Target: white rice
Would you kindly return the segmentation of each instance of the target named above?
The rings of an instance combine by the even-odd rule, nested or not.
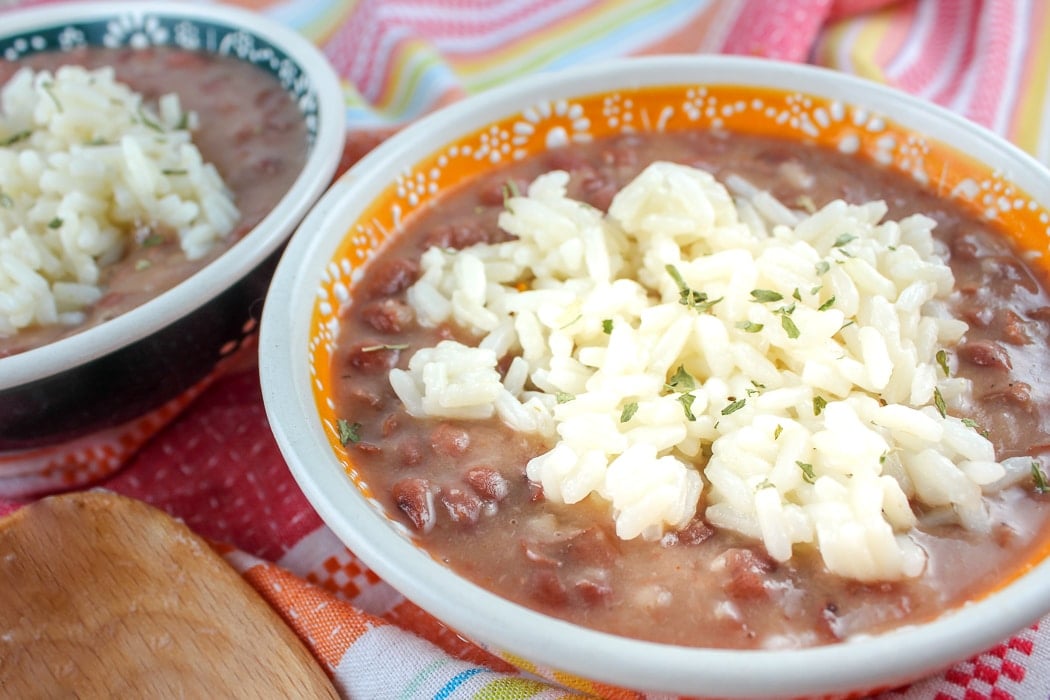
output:
[[[764,194],[739,203],[705,171],[663,162],[653,164],[616,195],[607,215],[565,196],[568,174],[556,171],[537,178],[526,195],[510,198],[499,224],[517,239],[453,252],[432,248],[423,257],[423,275],[407,296],[425,325],[453,321],[482,335],[481,351],[450,341],[416,352],[407,371],[392,370],[391,383],[412,414],[479,418],[498,415],[511,426],[549,436],[555,447],[530,461],[526,471],[552,501],[575,503],[595,493],[608,501],[619,537],[656,539],[693,519],[704,491],[704,517],[711,523],[761,540],[772,557],[786,562],[798,547],[816,547],[833,573],[866,581],[917,577],[925,567],[925,554],[907,535],[916,522],[910,502],[947,510],[968,529],[985,532],[991,527],[981,488],[1008,481],[987,440],[952,414],[968,401],[969,383],[943,372],[936,353],[958,341],[968,327],[949,315],[946,302],[955,282],[931,234],[935,222],[921,215],[884,222],[885,204],[833,202],[811,215],[787,209]],[[495,367],[505,353],[520,355],[502,381]],[[687,289],[681,290],[671,271],[680,275]]]
[[[15,74],[0,93],[0,337],[35,324],[78,323],[84,308],[100,298],[99,278],[102,267],[119,259],[134,236],[142,243],[152,232],[174,231],[188,259],[199,258],[232,230],[240,214],[216,169],[204,161],[191,139],[191,131],[199,127],[195,113],[184,113],[175,94],[163,96],[154,111],[141,96],[115,80],[112,69],[89,70],[69,65],[53,73],[25,68]]]

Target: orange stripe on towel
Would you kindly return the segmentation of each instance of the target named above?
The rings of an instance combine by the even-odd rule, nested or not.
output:
[[[275,565],[267,563],[261,563],[242,572],[245,579],[262,595],[304,642],[329,673],[333,673],[345,653],[365,632],[388,623],[380,619],[363,612],[323,590],[308,583]]]

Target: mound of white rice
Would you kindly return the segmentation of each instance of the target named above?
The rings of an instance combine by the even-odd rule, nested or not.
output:
[[[484,335],[477,349],[449,341],[414,354],[407,372],[393,369],[389,380],[411,414],[469,418],[499,417],[516,429],[543,433],[556,441],[552,450],[530,461],[526,471],[550,500],[573,503],[595,493],[608,501],[620,538],[656,538],[691,521],[701,503],[708,522],[759,539],[774,559],[788,561],[797,547],[817,547],[829,571],[868,582],[920,575],[926,555],[906,534],[917,523],[910,501],[939,510],[977,532],[991,527],[981,489],[1005,475],[988,440],[950,412],[965,404],[969,382],[951,375],[952,356],[944,352],[968,330],[946,310],[954,279],[930,233],[935,222],[917,214],[899,222],[884,221],[885,205],[833,202],[808,217],[788,209],[762,192],[737,200],[707,172],[664,162],[652,164],[616,196],[607,215],[566,197],[567,173],[554,171],[536,179],[526,195],[510,198],[499,224],[517,240],[454,251],[431,249],[423,257],[424,274],[407,295],[424,324],[453,321]],[[518,355],[501,379],[496,362],[507,353]]]
[[[143,239],[157,231],[174,230],[187,257],[198,258],[233,229],[239,214],[216,168],[205,162],[191,140],[191,131],[198,127],[196,114],[182,111],[177,94],[161,97],[156,112],[143,102],[142,96],[115,81],[112,69],[89,70],[69,65],[54,72],[21,69],[0,92],[0,335],[10,335],[33,324],[76,323],[82,318],[81,309],[99,299],[100,268],[120,258],[133,235]]]

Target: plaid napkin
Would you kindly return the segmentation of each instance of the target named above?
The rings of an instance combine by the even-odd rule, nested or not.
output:
[[[887,83],[942,104],[1006,137],[1046,163],[1050,161],[1050,122],[1042,118],[1050,73],[1050,4],[1035,0],[886,1],[882,0],[406,0],[346,0],[339,2],[246,0],[242,2],[295,28],[321,46],[347,85],[349,138],[343,162],[345,168],[400,125],[446,103],[521,75],[629,54],[726,52],[817,63]],[[27,456],[0,462],[0,515],[19,506],[27,494],[93,483],[148,502],[180,518],[218,547],[307,644],[347,698],[645,698],[642,694],[581,681],[571,688],[553,683],[551,669],[518,670],[467,641],[412,604],[371,572],[327,530],[294,483],[270,434],[256,375],[252,348],[188,395],[118,436],[103,436],[76,446],[57,463],[46,453],[29,456],[49,472],[26,474]],[[1050,696],[1050,617],[977,656],[884,698],[1045,698]]]

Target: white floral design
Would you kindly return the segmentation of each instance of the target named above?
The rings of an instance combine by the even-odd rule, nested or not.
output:
[[[396,178],[398,196],[406,201],[411,208],[415,207],[421,202],[437,194],[439,190],[438,181],[441,173],[437,167],[426,172],[420,171],[403,173]]]
[[[609,127],[626,132],[634,131],[634,102],[629,97],[625,98],[619,93],[613,93],[603,99],[602,112]]]
[[[312,143],[319,127],[317,95],[311,80],[294,60],[284,56],[265,41],[247,32],[182,17],[171,17],[138,10],[131,10],[106,19],[52,26],[32,33],[0,39],[0,57],[9,61],[15,61],[29,54],[51,50],[69,51],[86,46],[95,41],[108,48],[130,47],[135,48],[172,45],[187,50],[207,50],[214,47],[216,53],[235,57],[255,64],[273,74],[299,107],[305,119],[308,137]]]
[[[716,118],[718,103],[716,98],[709,95],[707,89],[703,87],[689,88],[686,92],[685,100],[681,107],[691,121],[695,122],[699,121],[703,118],[711,119]]]
[[[511,156],[512,148],[512,137],[510,132],[494,125],[480,135],[480,142],[474,153],[474,159],[488,158],[491,163],[498,163],[506,157]]]
[[[105,46],[113,48],[123,46],[138,48],[167,44],[170,36],[169,31],[156,16],[133,13],[127,13],[120,16],[108,23],[107,30],[102,42]]]
[[[542,133],[543,141],[546,148],[552,148],[573,143],[580,143],[592,140],[590,121],[580,104],[561,99],[554,101],[545,100],[523,111],[522,118],[513,125],[511,140],[513,159],[521,159],[528,153],[524,147],[539,133],[538,127],[546,125],[546,131]]]
[[[203,47],[200,28],[197,24],[187,21],[181,21],[174,26],[174,43],[181,48],[188,50],[199,50]]]

